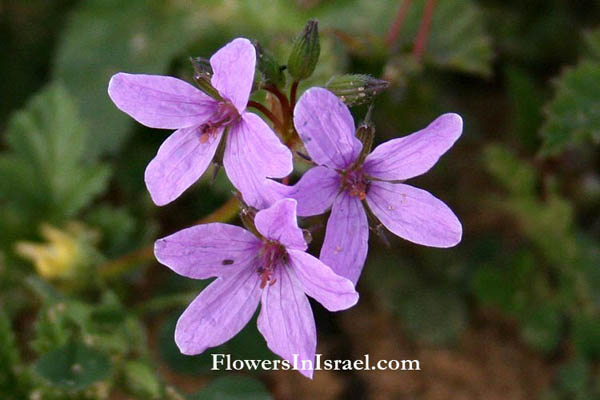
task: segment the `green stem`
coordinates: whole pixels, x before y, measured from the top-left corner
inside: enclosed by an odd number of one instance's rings
[[[155,313],[178,307],[186,306],[197,296],[198,292],[196,291],[187,293],[167,295],[158,297],[143,303],[134,308],[134,312],[141,315],[151,313]]]
[[[154,256],[154,247],[153,243],[104,264],[99,267],[99,274],[101,278],[108,279],[120,276],[136,268],[139,264],[153,260]],[[207,216],[199,220],[196,224],[201,224],[215,222],[225,222],[230,220],[237,215],[239,208],[239,203],[237,198],[233,197],[217,209]]]

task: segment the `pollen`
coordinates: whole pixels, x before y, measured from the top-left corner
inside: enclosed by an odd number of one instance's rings
[[[363,175],[361,170],[352,170],[342,173],[342,188],[345,188],[347,192],[350,196],[359,198],[361,201],[366,199],[367,192],[368,188],[368,184]]]

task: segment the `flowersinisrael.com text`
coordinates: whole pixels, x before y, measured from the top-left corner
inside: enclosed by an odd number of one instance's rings
[[[357,370],[373,371],[382,370],[405,371],[420,370],[420,362],[416,360],[371,360],[369,354],[365,354],[362,359],[348,360],[339,360],[323,359],[322,354],[316,354],[314,365],[311,360],[301,360],[298,354],[293,354],[292,363],[284,359],[266,360],[232,359],[230,354],[219,354],[212,354],[212,370],[224,370],[228,371],[235,370],[256,370],[260,369],[268,371],[272,370]]]

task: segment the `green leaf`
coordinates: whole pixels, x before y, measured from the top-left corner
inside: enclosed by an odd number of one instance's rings
[[[84,389],[94,383],[105,379],[109,377],[111,373],[111,363],[107,356],[80,343],[72,342],[64,346],[43,355],[36,363],[34,368],[37,374],[38,374],[52,385],[63,389],[78,390]]]
[[[539,351],[545,352],[549,352],[555,349],[559,342],[561,337],[561,314],[554,306],[542,303],[528,310],[528,315],[526,314],[521,317],[521,334],[524,340],[531,346]]]
[[[85,206],[106,187],[110,171],[106,165],[90,163],[86,145],[89,139],[87,130],[79,116],[74,102],[62,85],[52,85],[45,89],[31,100],[24,109],[18,112],[10,119],[6,136],[10,151],[0,155],[0,198],[9,204],[26,210],[32,222],[38,222],[42,218],[46,220],[61,220],[74,215]]]
[[[535,188],[536,176],[536,172],[534,168],[518,158],[512,151],[500,145],[490,145],[484,151],[484,162],[489,172],[509,191],[514,194],[524,195],[528,195],[532,194]]]
[[[209,26],[203,20],[192,22],[194,16],[191,9],[184,9],[182,4],[152,0],[129,0],[125,2],[117,0],[89,0],[81,3],[69,19],[58,46],[53,77],[63,81],[75,97],[90,128],[95,141],[87,146],[90,156],[117,152],[131,133],[132,120],[113,105],[107,94],[107,87],[111,75],[120,71],[149,74],[160,74],[166,72],[173,57],[181,53],[195,37],[194,33],[202,26]]]
[[[3,400],[19,400],[27,397],[27,394],[30,390],[29,373],[23,368],[15,336],[11,325],[11,321],[4,311],[0,309],[0,392]]]
[[[14,369],[20,361],[19,355],[11,325],[11,322],[6,314],[0,309],[0,392],[4,392],[5,389],[13,385],[14,375]]]
[[[90,226],[99,228],[103,235],[101,239],[102,248],[108,256],[115,256],[129,249],[136,229],[136,222],[133,216],[124,208],[115,208],[108,206],[100,206],[89,212],[86,217],[86,221]]]
[[[140,398],[147,399],[160,399],[162,395],[163,390],[156,370],[146,363],[139,361],[127,361],[124,367],[125,381],[130,391]]]
[[[193,396],[191,396],[191,400],[268,400],[272,398],[265,386],[258,380],[242,376],[226,376],[215,379],[210,385],[200,392]]]
[[[583,355],[592,359],[600,357],[600,320],[596,315],[590,316],[580,313],[574,317],[575,318],[573,322],[573,340],[576,347]]]
[[[524,148],[532,152],[537,151],[539,138],[538,132],[542,122],[542,115],[541,111],[543,103],[543,97],[533,78],[523,70],[516,67],[509,66],[505,72],[506,78],[508,99],[510,103],[511,123],[511,129]]]
[[[590,376],[590,367],[583,358],[577,357],[560,367],[558,371],[558,385],[562,392],[565,394],[573,395],[584,391],[588,380]]]
[[[541,154],[546,157],[558,154],[571,147],[595,145],[600,144],[600,62],[585,61],[564,71],[555,83],[556,91],[554,98],[546,107],[546,119],[541,131],[543,142]]]
[[[425,54],[425,61],[436,66],[484,76],[490,76],[493,52],[490,38],[485,31],[483,14],[474,1],[439,1],[434,11],[429,38]],[[363,39],[354,39],[346,45],[359,53],[372,56],[374,51],[383,56],[383,40],[397,13],[399,2],[394,0],[356,0],[345,2],[343,6],[334,5],[323,7],[317,14],[323,28],[334,27],[345,32],[349,32]],[[411,49],[423,14],[425,0],[415,0],[411,4],[395,46],[401,49]]]
[[[588,57],[598,61],[600,60],[600,29],[595,29],[585,33],[584,40],[586,48],[586,52]]]

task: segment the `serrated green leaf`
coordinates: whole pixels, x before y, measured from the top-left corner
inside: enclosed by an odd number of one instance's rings
[[[159,0],[130,0],[125,2],[117,0],[90,0],[81,3],[69,19],[58,46],[54,70],[54,77],[63,81],[68,89],[73,93],[91,130],[94,141],[87,146],[91,156],[118,151],[131,132],[132,120],[113,105],[107,94],[107,87],[111,75],[120,71],[149,74],[165,73],[173,57],[181,52],[195,37],[194,32],[204,25],[202,20],[193,22],[191,10],[172,2],[166,3]]]
[[[62,347],[49,352],[43,355],[36,363],[34,368],[37,374],[46,380],[49,384],[63,389],[76,390],[82,390],[94,383],[105,379],[109,377],[111,372],[111,364],[109,358],[105,355],[81,343],[73,342]]]
[[[554,98],[546,107],[546,120],[542,127],[541,132],[543,143],[541,154],[546,157],[555,155],[571,147],[593,145],[600,145],[600,63],[592,61],[584,61],[575,67],[565,70],[556,81],[556,92]]]
[[[500,145],[490,145],[484,151],[484,162],[489,172],[509,191],[514,194],[525,195],[529,195],[533,193],[535,186],[536,174],[534,168],[518,158],[515,154],[508,149]]]
[[[102,164],[91,164],[85,146],[89,138],[87,130],[79,116],[74,102],[63,86],[55,84],[46,88],[32,99],[23,110],[18,112],[10,119],[6,136],[9,150],[0,157],[0,199],[27,212],[35,229],[40,221],[61,221],[74,215],[86,205],[105,188],[109,175],[108,167]]]
[[[191,400],[268,400],[272,399],[264,384],[257,380],[248,377],[240,376],[228,376],[215,379],[210,385],[200,392],[193,396],[191,396]]]
[[[91,210],[86,217],[86,222],[93,227],[99,228],[103,235],[101,239],[102,247],[108,256],[114,256],[128,249],[136,228],[136,222],[134,218],[128,211],[123,208],[114,208],[107,206],[102,206]]]
[[[491,71],[491,63],[493,55],[491,40],[484,29],[483,16],[477,5],[472,1],[440,1],[435,8],[425,55],[425,61],[437,66],[489,77]],[[328,27],[333,27],[353,34],[352,42],[346,44],[359,53],[383,56],[383,40],[394,19],[399,5],[397,0],[356,0],[346,2],[340,6],[334,5],[323,7],[316,12],[324,29]],[[409,49],[412,45],[421,20],[425,4],[424,0],[417,0],[412,2],[395,46],[401,49]]]

